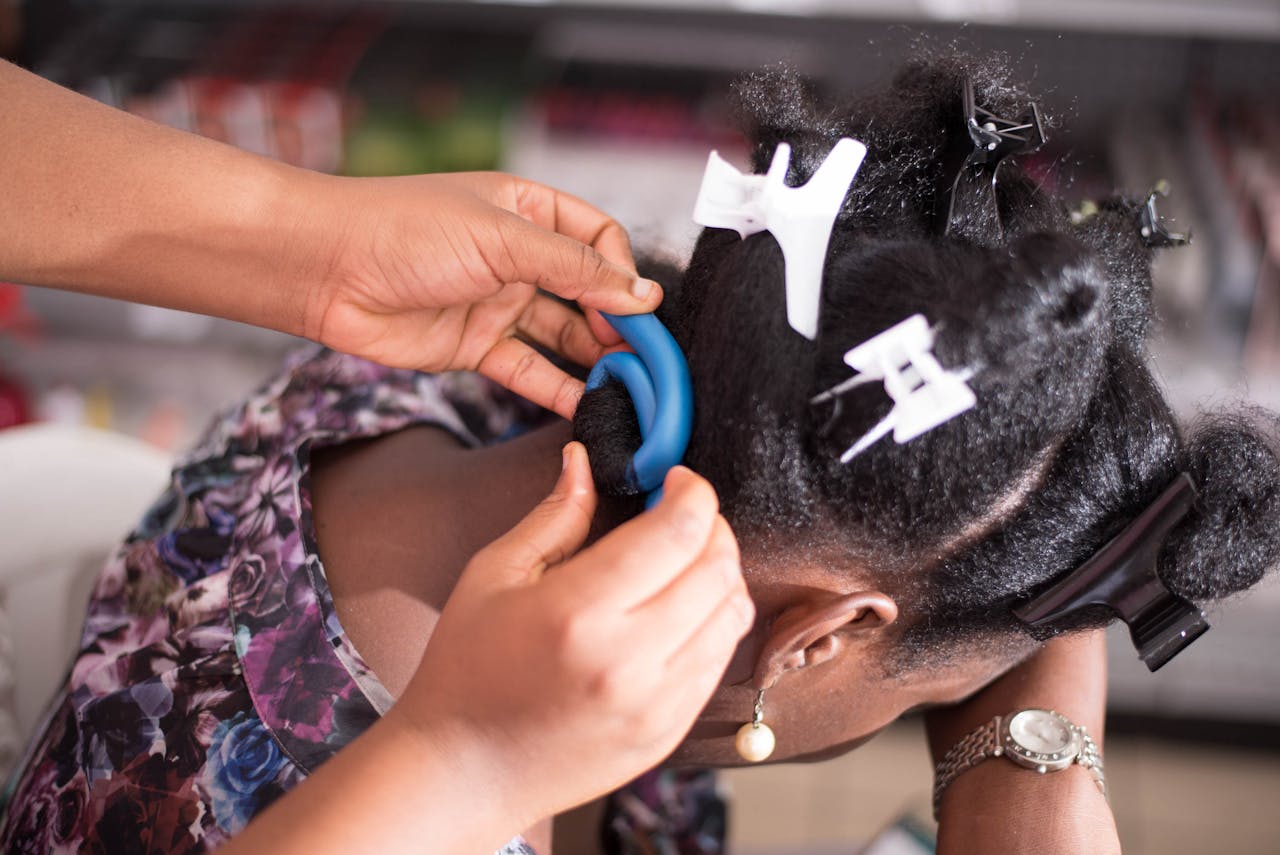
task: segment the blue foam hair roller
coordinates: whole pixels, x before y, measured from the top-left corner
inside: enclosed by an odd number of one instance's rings
[[[642,438],[642,444],[629,463],[625,477],[629,487],[648,494],[646,504],[650,507],[660,499],[662,483],[668,471],[683,459],[691,434],[693,410],[692,386],[687,363],[677,343],[662,323],[652,313],[628,316],[602,314],[636,353],[613,353],[602,357],[593,368],[586,383],[587,390],[598,388],[611,379],[617,379],[626,387],[636,410]]]

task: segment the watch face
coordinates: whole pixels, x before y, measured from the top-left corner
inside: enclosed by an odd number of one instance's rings
[[[1024,710],[1011,719],[1008,726],[1009,734],[1018,745],[1030,752],[1041,755],[1060,755],[1071,747],[1073,742],[1073,734],[1066,721],[1059,716],[1040,710]]]

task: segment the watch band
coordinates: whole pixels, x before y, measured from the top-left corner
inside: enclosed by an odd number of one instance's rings
[[[1004,756],[1002,737],[1004,723],[1018,714],[1019,710],[1004,716],[998,715],[962,738],[949,750],[935,769],[932,803],[934,818],[937,819],[942,796],[946,789],[960,774],[990,758]],[[1083,727],[1073,723],[1069,726],[1079,736],[1081,748],[1072,762],[1088,769],[1103,796],[1107,796],[1104,768],[1101,754],[1096,744]]]
[[[1004,752],[999,743],[1000,726],[1004,717],[997,715],[992,719],[966,735],[949,750],[935,769],[932,803],[934,819],[937,819],[942,795],[958,775],[989,758],[999,756]]]
[[[1089,771],[1104,798],[1109,800],[1102,757],[1101,753],[1094,741],[1084,728],[1085,727],[1076,725],[1076,729],[1082,738],[1082,749],[1075,762]]]

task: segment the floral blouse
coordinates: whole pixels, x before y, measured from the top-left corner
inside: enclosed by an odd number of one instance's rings
[[[435,424],[472,446],[501,441],[535,425],[546,414],[473,374],[429,375],[390,369],[320,349],[293,358],[283,374],[217,421],[195,449],[177,462],[170,485],[104,567],[91,597],[78,653],[16,775],[0,834],[4,852],[59,851],[181,853],[210,850],[241,830],[257,814],[371,725],[393,702],[340,626],[316,547],[310,504],[310,453],[320,447],[381,435],[415,424]],[[604,834],[611,852],[680,854],[721,852],[725,811],[708,773],[652,772],[613,796]],[[503,855],[535,855],[519,836],[502,849]]]

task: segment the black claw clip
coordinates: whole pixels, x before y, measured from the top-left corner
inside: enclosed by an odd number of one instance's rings
[[[976,103],[972,81],[966,77],[963,83],[963,101],[966,126],[974,147],[958,170],[952,184],[945,231],[945,235],[959,235],[984,244],[989,234],[1003,235],[995,189],[998,170],[1007,156],[1033,153],[1047,141],[1047,135],[1038,105],[1032,102],[1020,118],[1013,120],[1002,117]]]
[[[1033,627],[1041,626],[1091,606],[1106,606],[1129,625],[1131,637],[1142,661],[1154,672],[1210,628],[1199,608],[1167,589],[1155,571],[1158,554],[1171,529],[1189,512],[1198,494],[1191,478],[1183,472],[1129,525],[1078,568],[1031,599],[1012,609],[1015,617]]]
[[[1191,240],[1191,233],[1181,234],[1169,232],[1156,209],[1156,196],[1167,197],[1169,191],[1167,182],[1162,180],[1153,188],[1136,214],[1136,225],[1142,239],[1148,247],[1163,248],[1187,245]]]

